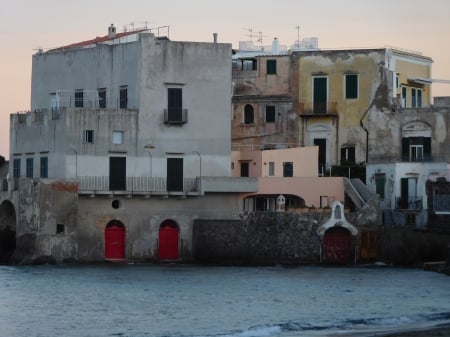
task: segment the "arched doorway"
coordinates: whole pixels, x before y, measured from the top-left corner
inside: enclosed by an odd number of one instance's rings
[[[179,230],[178,226],[175,221],[171,220],[166,220],[160,225],[159,234],[159,239],[158,256],[160,260],[175,260],[179,259]]]
[[[9,201],[5,201],[0,204],[0,264],[9,264],[12,256],[16,248],[16,213],[13,204]]]
[[[116,220],[112,220],[106,225],[104,233],[104,238],[105,248],[104,255],[105,259],[110,260],[121,260],[125,259],[125,227],[120,221]]]
[[[351,234],[349,230],[343,227],[339,226],[335,226],[328,229],[325,233],[323,239],[323,253],[322,257],[325,264],[347,264],[350,262]]]

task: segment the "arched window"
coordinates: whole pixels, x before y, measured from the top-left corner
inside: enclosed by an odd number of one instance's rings
[[[246,104],[244,110],[244,124],[253,124],[254,122],[254,109],[252,105],[248,104]]]

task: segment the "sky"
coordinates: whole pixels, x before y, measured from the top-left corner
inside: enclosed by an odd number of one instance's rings
[[[262,35],[263,45],[270,45],[275,36],[282,45],[293,45],[297,38],[314,37],[319,38],[319,48],[357,48],[390,46],[418,52],[433,59],[432,78],[450,80],[450,0],[377,0],[230,0],[226,1],[210,0],[126,0],[82,0],[72,1],[50,0],[0,0],[0,155],[9,159],[9,114],[30,109],[32,55],[40,48],[48,49],[105,35],[110,24],[114,24],[119,32],[127,28],[169,26],[170,40],[213,42],[213,33],[218,33],[218,42],[230,43],[237,49],[239,41],[250,40],[250,33]],[[450,84],[433,84],[432,96],[450,96]]]

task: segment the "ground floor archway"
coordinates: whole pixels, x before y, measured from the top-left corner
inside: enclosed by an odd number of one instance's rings
[[[351,245],[351,234],[349,230],[343,227],[339,226],[335,226],[328,229],[325,233],[323,237],[323,250],[322,257],[323,263],[328,264],[346,264],[350,263],[351,251],[350,253]]]
[[[125,227],[120,221],[116,220],[112,220],[106,225],[104,233],[104,248],[105,246],[104,254],[104,258],[107,260],[121,260],[125,259]]]
[[[179,260],[179,230],[178,226],[176,222],[172,220],[166,220],[160,225],[159,232],[158,259],[162,260]]]
[[[14,253],[16,248],[16,214],[14,206],[11,202],[6,200],[0,204],[0,264],[9,264]]]

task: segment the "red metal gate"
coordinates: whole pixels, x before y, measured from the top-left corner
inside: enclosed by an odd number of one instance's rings
[[[120,221],[112,221],[106,226],[104,235],[105,245],[105,259],[116,260],[120,260],[125,259],[125,229],[123,225]]]
[[[324,235],[323,242],[323,263],[328,264],[348,264],[350,261],[350,252],[351,236],[350,232],[346,229],[342,227],[335,226],[327,230]]]
[[[179,231],[176,223],[170,220],[167,220],[161,224],[159,232],[159,247],[158,251],[160,260],[175,260],[179,258],[179,250],[178,246],[179,238]]]

